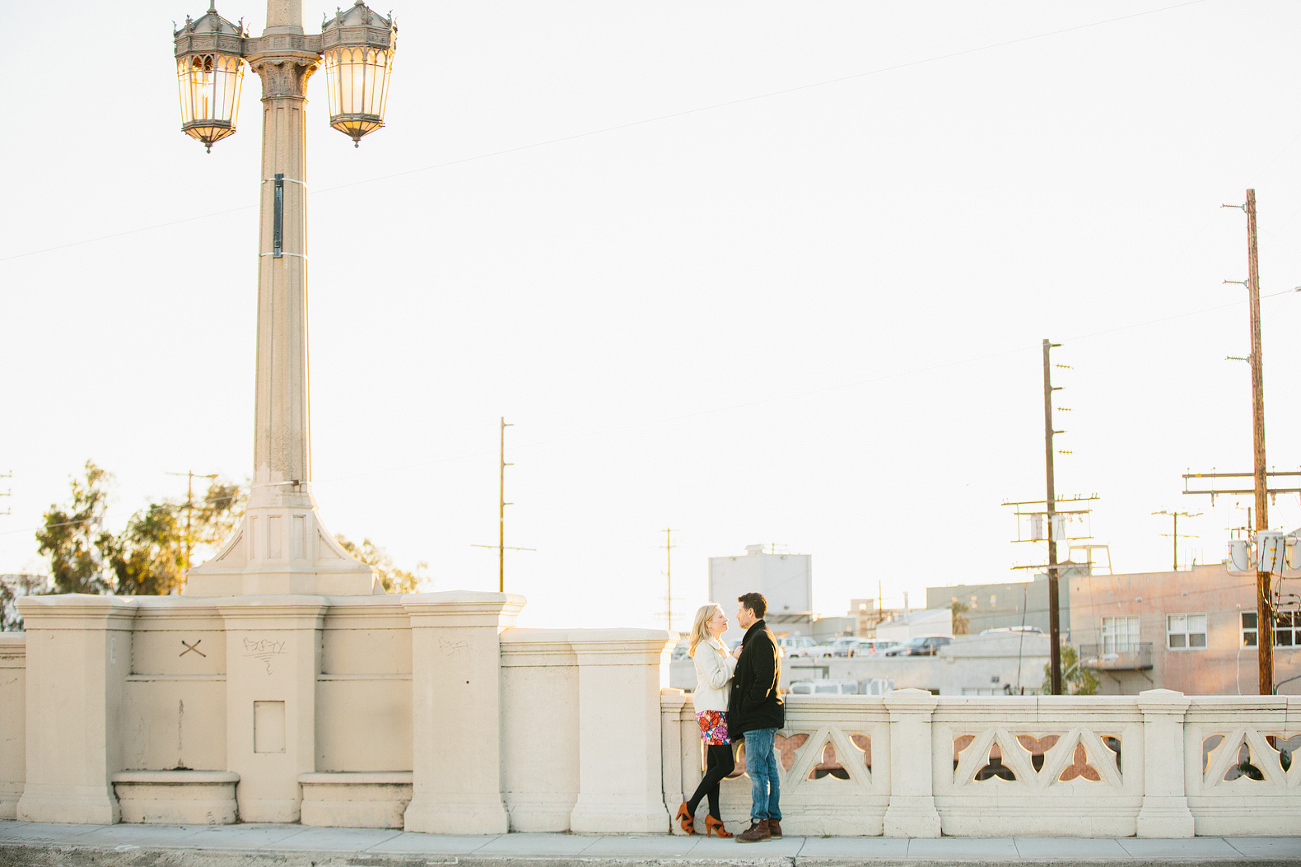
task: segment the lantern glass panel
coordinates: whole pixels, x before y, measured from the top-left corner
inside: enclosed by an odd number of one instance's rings
[[[185,56],[178,58],[178,81],[183,131],[195,138],[209,144],[235,132],[244,64],[240,57],[216,53]]]
[[[333,127],[350,135],[356,140],[367,133],[383,126],[392,51],[365,47],[338,47],[326,52],[324,58],[331,122]]]

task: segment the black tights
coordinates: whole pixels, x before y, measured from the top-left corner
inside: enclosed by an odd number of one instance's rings
[[[706,768],[704,775],[698,787],[687,803],[689,812],[693,817],[702,798],[708,797],[709,815],[717,819],[721,819],[719,808],[719,788],[721,780],[733,772],[735,765],[733,754],[733,747],[729,745],[708,745]]]

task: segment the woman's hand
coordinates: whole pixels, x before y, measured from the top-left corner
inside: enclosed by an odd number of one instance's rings
[[[738,644],[731,653],[735,658],[739,660],[742,650],[743,645]]]

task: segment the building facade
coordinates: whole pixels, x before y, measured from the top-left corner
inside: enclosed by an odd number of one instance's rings
[[[731,621],[728,632],[724,634],[724,640],[730,644],[740,641],[744,634],[732,615],[735,611],[737,597],[748,592],[758,592],[764,595],[769,606],[765,619],[774,632],[795,635],[811,635],[813,618],[811,555],[764,553],[762,545],[748,545],[743,556],[709,557],[709,598],[723,606]]]
[[[1103,694],[1136,694],[1144,689],[1165,688],[1195,695],[1259,695],[1255,574],[1231,574],[1224,564],[1196,566],[1188,571],[1079,576],[1069,579],[1073,609],[1072,640],[1085,664],[1095,669]],[[1276,612],[1275,649],[1275,681],[1279,694],[1301,694],[1301,617],[1294,597]]]
[[[1048,580],[1046,575],[1037,575],[1029,582],[1017,582],[960,584],[948,586],[928,587],[926,593],[926,607],[931,609],[948,608],[954,603],[965,605],[967,609],[962,616],[968,620],[968,633],[977,634],[984,630],[1001,627],[1030,626],[1038,627],[1045,633],[1049,632]],[[1064,637],[1069,637],[1071,626],[1071,597],[1068,577],[1084,573],[1078,565],[1062,566],[1059,584],[1059,626]]]

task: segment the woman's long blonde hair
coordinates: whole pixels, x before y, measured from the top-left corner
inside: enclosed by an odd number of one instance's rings
[[[721,606],[711,602],[700,607],[695,616],[689,642],[689,655],[693,657],[697,647],[702,641],[707,641],[712,638],[712,633],[708,631],[707,623],[712,617],[716,611],[721,613]]]

